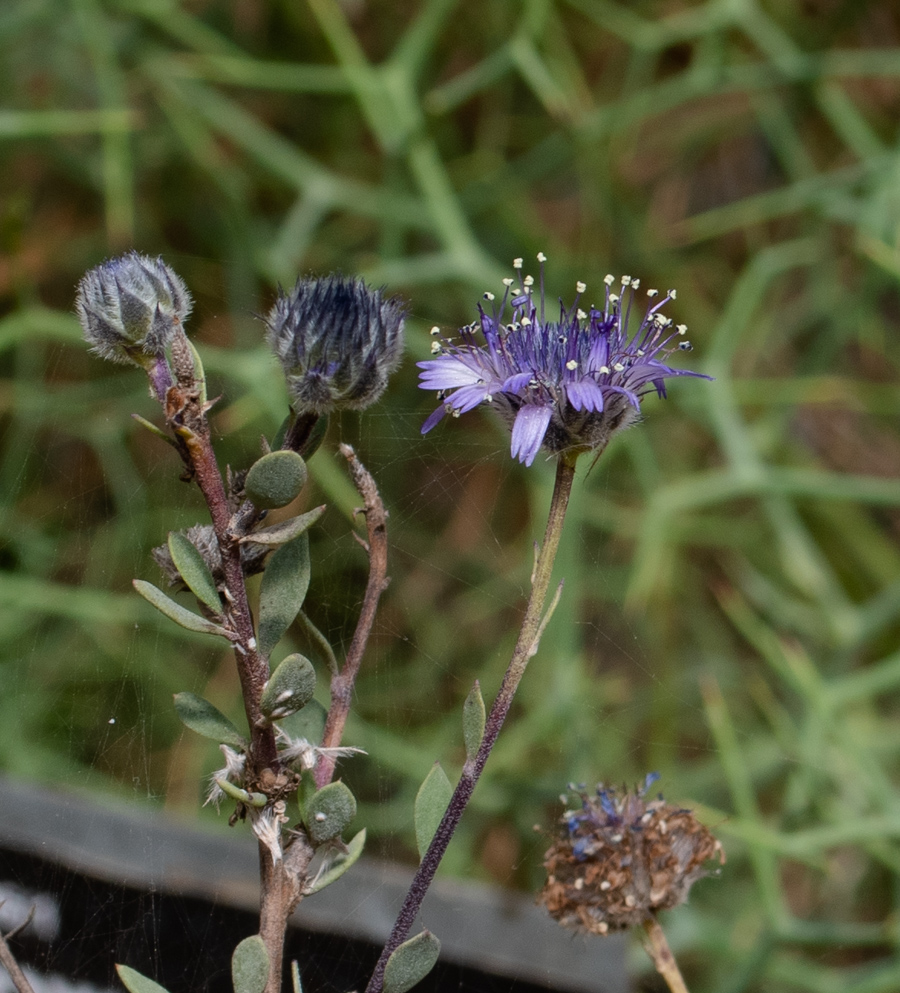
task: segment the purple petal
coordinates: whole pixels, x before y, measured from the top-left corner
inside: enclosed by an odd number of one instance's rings
[[[540,448],[551,418],[552,411],[550,406],[539,406],[532,404],[525,404],[520,408],[513,425],[511,439],[511,455],[527,466],[532,464],[536,455]]]
[[[477,406],[485,400],[489,394],[484,385],[464,386],[445,398],[445,403],[461,414],[467,412]]]
[[[421,431],[423,435],[429,432],[446,414],[446,409],[442,403],[429,417],[428,417],[422,426]]]
[[[423,370],[420,374],[420,388],[432,390],[445,390],[465,386],[473,385],[483,381],[483,375],[482,371],[471,366],[455,356],[446,356],[439,359],[419,362],[418,366]]]
[[[529,384],[532,378],[531,372],[518,373],[507,378],[503,383],[501,388],[503,392],[518,394]]]
[[[569,402],[576,410],[602,411],[604,406],[603,392],[600,386],[592,379],[588,377],[584,377],[577,381],[566,385],[565,390]]]

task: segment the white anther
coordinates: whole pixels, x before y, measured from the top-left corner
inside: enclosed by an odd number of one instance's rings
[[[530,318],[526,317],[523,317],[521,321],[521,326],[526,327],[531,326],[531,322]]]
[[[600,367],[599,372],[602,374],[609,374],[610,370],[608,366],[604,365]]]
[[[616,294],[610,294],[609,297],[609,301],[614,304],[618,302],[620,300],[620,296]]]
[[[668,296],[673,300],[677,298],[677,291],[674,289],[672,289],[668,291]]]
[[[521,269],[523,265],[523,258],[515,258],[513,261],[513,268],[517,269]]]
[[[621,363],[615,363],[613,367],[614,371],[620,372],[624,370],[625,366]]]
[[[440,334],[440,328],[437,326],[433,326],[430,331],[430,336],[435,336]]]
[[[502,280],[504,286],[508,287],[512,286],[513,282],[512,278],[507,277]]]
[[[523,281],[525,287],[529,287],[533,286],[534,282],[534,277],[530,275],[526,275]]]
[[[546,261],[547,259],[546,255],[542,252],[537,253],[537,260],[542,263]]]
[[[576,360],[572,359],[566,363],[566,368],[571,371],[573,371],[578,368],[578,364]]]
[[[652,298],[657,296],[659,293],[658,289],[648,289],[646,292],[648,297]]]
[[[680,324],[675,327],[679,335],[683,335],[687,332],[688,328],[687,324]]]
[[[579,320],[583,320],[587,318],[587,315],[585,311],[581,309],[577,309],[576,316]]]
[[[579,280],[576,284],[576,291],[580,294],[586,292],[586,284]]]
[[[627,275],[623,275],[621,278],[621,282],[623,286],[628,286],[631,282],[631,277]]]
[[[611,883],[607,880],[603,880],[599,887],[601,891],[608,891],[611,887]]]
[[[604,278],[604,282],[608,287],[614,282],[615,278],[612,274],[607,274]]]
[[[442,346],[440,342],[436,341],[431,343],[431,354],[440,354],[442,351]]]
[[[495,295],[491,292],[487,290],[484,294],[484,298],[489,301],[493,301],[495,299]]]

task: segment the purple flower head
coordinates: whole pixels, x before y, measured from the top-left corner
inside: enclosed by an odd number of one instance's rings
[[[530,466],[542,446],[553,455],[566,451],[603,450],[614,432],[639,420],[642,397],[652,391],[665,398],[665,379],[682,375],[709,378],[698,373],[672,368],[665,361],[672,352],[691,350],[684,337],[686,325],[675,325],[661,310],[676,295],[673,289],[658,301],[659,291],[647,290],[650,306],[633,335],[628,330],[638,280],[623,275],[620,289],[614,288],[614,277],[606,275],[603,306],[580,307],[586,284],[576,283],[577,297],[568,309],[561,302],[558,321],[544,319],[543,264],[546,258],[541,252],[540,300],[533,299],[533,277],[521,275],[522,259],[514,260],[517,279],[506,279],[503,300],[488,315],[479,304],[479,320],[461,329],[458,341],[435,341],[431,348],[436,357],[419,363],[421,388],[438,391],[442,403],[423,424],[422,434],[429,432],[447,412],[456,417],[486,402],[499,412],[511,428],[511,455]],[[512,308],[511,320],[504,317],[508,302]],[[479,327],[485,343],[481,344],[475,334]],[[486,292],[485,299],[493,302],[494,295]]]

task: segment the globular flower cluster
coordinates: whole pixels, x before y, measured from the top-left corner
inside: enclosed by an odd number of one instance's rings
[[[651,390],[666,397],[665,380],[669,377],[700,374],[671,367],[663,361],[671,352],[690,349],[684,325],[675,326],[661,309],[676,296],[674,289],[658,300],[658,290],[647,290],[650,306],[633,335],[628,330],[639,280],[624,275],[617,292],[614,277],[606,275],[603,305],[580,307],[587,285],[578,282],[576,299],[568,309],[560,302],[560,316],[556,322],[545,318],[543,254],[538,255],[541,271],[539,299],[533,298],[534,277],[521,274],[523,259],[513,261],[518,279],[506,278],[503,299],[489,314],[479,305],[479,321],[461,329],[458,341],[434,341],[434,359],[419,362],[421,388],[438,391],[442,403],[424,423],[422,433],[430,431],[447,412],[457,417],[484,402],[496,409],[511,427],[511,455],[530,466],[542,446],[551,454],[604,449],[613,433],[639,419],[642,397]],[[494,301],[494,295],[486,292],[485,300]],[[512,318],[504,317],[509,303]]]
[[[705,864],[712,858],[726,861],[720,842],[688,810],[666,803],[661,795],[649,801],[644,797],[658,777],[652,773],[639,790],[621,792],[599,785],[594,796],[578,791],[579,806],[564,813],[559,836],[544,856],[548,879],[538,899],[560,924],[600,935],[641,925],[658,911],[684,903],[694,882],[710,873]]]
[[[326,414],[338,409],[360,410],[374,403],[384,391],[390,374],[402,358],[404,310],[402,303],[394,298],[385,299],[381,290],[370,288],[360,279],[331,276],[319,279],[300,279],[290,293],[280,292],[266,319],[269,341],[285,372],[292,406],[297,413]]]

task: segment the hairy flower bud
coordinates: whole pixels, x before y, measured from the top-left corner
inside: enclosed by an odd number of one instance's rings
[[[384,391],[390,374],[399,364],[403,349],[403,305],[396,299],[384,299],[381,290],[371,289],[360,279],[331,276],[321,279],[300,279],[290,294],[281,291],[266,320],[269,342],[284,368],[292,406],[297,413],[325,414],[338,409],[360,410],[374,403]]]
[[[661,796],[647,802],[645,795],[657,777],[648,776],[642,789],[621,793],[600,784],[594,796],[579,791],[580,809],[568,810],[560,820],[563,826],[557,839],[544,856],[548,879],[538,899],[560,924],[600,935],[642,924],[657,911],[672,908],[686,901],[692,884],[709,873],[704,864],[716,856],[722,864],[726,860],[720,843],[688,810],[666,803]]]
[[[95,353],[110,361],[134,364],[148,368],[164,353],[175,332],[176,326],[187,318],[192,306],[191,297],[180,277],[159,258],[153,259],[133,251],[107,261],[87,272],[80,282],[76,299],[76,310],[87,341]]]

